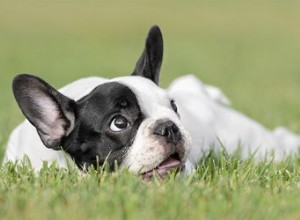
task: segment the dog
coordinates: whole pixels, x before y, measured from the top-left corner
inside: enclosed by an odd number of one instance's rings
[[[220,89],[203,83],[193,75],[189,75],[181,77],[172,82],[168,89],[159,88],[159,78],[163,55],[163,39],[159,26],[153,26],[150,30],[146,39],[144,50],[137,62],[133,73],[129,76],[107,79],[99,77],[91,77],[78,80],[67,85],[58,91],[42,79],[28,74],[22,74],[15,77],[13,81],[13,92],[16,100],[21,110],[27,119],[14,129],[9,139],[4,161],[20,161],[25,155],[29,157],[32,165],[37,170],[42,167],[43,161],[54,162],[60,167],[68,168],[68,157],[74,162],[79,169],[86,169],[91,166],[98,167],[106,163],[112,171],[116,166],[127,169],[131,172],[149,178],[155,173],[162,177],[167,175],[169,170],[177,169],[184,173],[190,173],[194,171],[200,159],[212,149],[218,151],[223,147],[229,155],[240,149],[241,158],[246,158],[251,155],[258,159],[263,159],[268,155],[276,160],[280,160],[289,155],[297,153],[300,145],[300,137],[283,127],[279,127],[272,132],[253,120],[230,108],[230,102]]]

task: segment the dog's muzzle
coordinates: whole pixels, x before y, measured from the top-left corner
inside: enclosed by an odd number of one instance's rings
[[[154,173],[162,177],[167,175],[168,171],[176,169],[179,170],[184,169],[183,159],[184,151],[182,144],[182,135],[179,128],[175,123],[170,120],[165,121],[158,121],[154,127],[153,134],[155,135],[164,142],[165,142],[164,147],[168,148],[169,154],[167,154],[164,160],[156,167],[142,174],[144,178],[148,179],[152,178]]]

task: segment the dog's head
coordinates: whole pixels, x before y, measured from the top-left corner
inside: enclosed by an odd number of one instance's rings
[[[131,172],[142,174],[150,178],[154,169],[159,175],[165,175],[169,169],[182,167],[185,163],[190,146],[190,138],[180,121],[175,102],[164,90],[158,87],[159,75],[163,53],[163,42],[161,33],[158,27],[154,26],[150,31],[146,40],[146,46],[136,65],[135,69],[131,76],[116,78],[98,86],[91,92],[79,100],[75,101],[63,95],[43,80],[31,75],[23,74],[16,77],[13,83],[13,89],[15,97],[23,113],[30,122],[35,126],[42,141],[46,147],[56,150],[62,149],[72,157],[79,168],[102,165],[106,161],[112,170],[116,162],[121,167],[127,167]]]

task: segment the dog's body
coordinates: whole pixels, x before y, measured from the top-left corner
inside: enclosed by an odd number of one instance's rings
[[[46,83],[38,78],[27,75],[21,75],[14,80],[14,92],[17,100],[23,112],[30,122],[25,121],[14,130],[10,137],[4,161],[17,161],[27,155],[36,169],[40,168],[43,161],[56,162],[61,167],[67,167],[65,151],[73,159],[80,169],[85,166],[103,164],[106,159],[111,168],[115,162],[121,167],[125,167],[134,173],[139,173],[151,177],[153,169],[163,176],[171,168],[185,167],[185,171],[190,172],[195,168],[200,158],[212,148],[218,151],[222,145],[229,154],[240,148],[242,158],[254,153],[255,157],[259,159],[272,154],[277,161],[286,155],[297,153],[300,145],[300,137],[283,128],[279,128],[272,132],[263,127],[258,123],[231,109],[228,105],[228,100],[217,88],[204,84],[196,78],[192,76],[181,77],[173,82],[168,89],[164,90],[157,86],[162,58],[162,40],[159,28],[155,27],[150,30],[146,43],[145,50],[138,62],[133,76],[116,78],[111,80],[98,77],[85,78],[74,82],[62,88],[59,93]]]

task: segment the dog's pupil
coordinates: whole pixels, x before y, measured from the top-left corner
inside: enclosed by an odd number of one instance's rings
[[[128,125],[127,119],[125,117],[121,116],[117,116],[114,123],[115,123],[115,126],[122,129],[122,128],[126,128]]]

